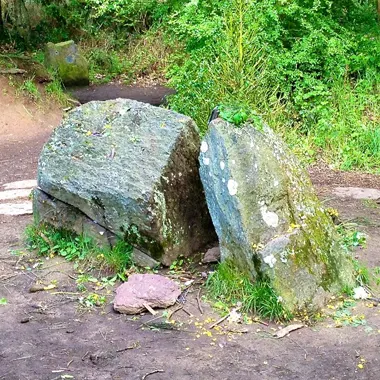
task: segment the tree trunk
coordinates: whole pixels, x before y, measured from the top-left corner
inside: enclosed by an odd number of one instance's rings
[[[0,41],[4,36],[4,24],[2,10],[2,0],[0,0]]]

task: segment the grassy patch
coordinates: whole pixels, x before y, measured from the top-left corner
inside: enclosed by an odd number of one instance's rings
[[[340,243],[342,245],[348,254],[359,248],[365,248],[366,244],[367,236],[366,234],[357,230],[357,225],[354,223],[342,223],[337,226],[337,231],[340,237]],[[364,287],[368,288],[375,278],[373,277],[369,268],[359,260],[353,257],[352,259],[354,270],[355,281],[357,286]],[[352,288],[344,288],[341,292],[349,296],[353,296],[354,292]]]
[[[162,82],[166,81],[165,76],[166,70],[169,63],[170,56],[178,44],[169,42],[161,32],[153,30],[140,35],[132,36],[120,46],[120,41],[112,40],[109,43],[109,36],[104,36],[104,38],[91,39],[83,42],[81,46],[84,54],[88,60],[90,65],[90,79],[92,83],[107,83],[114,80],[119,80],[129,84],[136,80],[144,82],[144,78],[148,80],[147,82]]]
[[[106,273],[110,275],[118,275],[121,279],[125,279],[125,270],[131,267],[132,263],[131,257],[132,247],[122,240],[110,249],[100,248],[90,239],[84,236],[78,236],[68,231],[62,230],[57,230],[51,227],[42,225],[43,226],[30,225],[26,230],[27,243],[29,248],[36,251],[40,255],[52,257],[56,255],[63,256],[66,260],[75,262],[77,266],[81,265],[87,268],[95,268],[100,272]]]
[[[36,85],[34,81],[34,77],[32,77],[27,79],[22,82],[18,89],[20,91],[26,96],[30,98],[35,101],[39,100],[41,95],[39,90]]]
[[[53,100],[59,103],[60,105],[64,106],[68,104],[68,96],[64,91],[64,89],[60,80],[55,76],[53,76],[53,80],[50,82],[46,84],[45,89],[46,94]]]
[[[252,312],[263,318],[276,321],[289,320],[292,316],[283,306],[281,302],[268,282],[260,282],[252,283],[248,276],[235,268],[231,262],[227,261],[220,264],[215,271],[209,278],[206,285],[210,295],[215,301],[215,306],[220,308],[229,307],[241,303],[243,312]]]
[[[367,235],[364,233],[357,230],[357,223],[341,223],[336,227],[338,234],[340,238],[340,242],[347,252],[351,252],[356,248],[364,248],[366,245]]]

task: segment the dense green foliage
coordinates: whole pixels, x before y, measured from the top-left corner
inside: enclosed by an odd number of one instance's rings
[[[331,163],[344,169],[357,168],[379,172],[380,164],[380,30],[376,0],[135,0],[42,0],[28,1],[26,6],[34,9],[25,29],[25,16],[16,17],[14,3],[25,3],[24,0],[2,0],[2,14],[8,38],[16,42],[40,43],[48,39],[56,41],[73,37],[87,47],[92,66],[92,81],[107,81],[118,76],[130,81],[134,76],[134,70],[139,70],[139,75],[156,70],[155,60],[163,61],[167,76],[178,92],[170,101],[170,107],[193,117],[204,133],[210,111],[217,105],[231,105],[251,112],[259,120],[265,120],[280,133],[304,160],[311,161],[319,154]],[[151,53],[151,45],[157,51],[170,51],[169,59],[164,55]],[[138,50],[131,48],[130,41],[143,41]]]
[[[317,150],[323,151],[326,157],[347,169],[358,167],[369,169],[378,168],[380,163],[380,109],[379,104],[380,80],[380,68],[378,58],[380,51],[380,30],[376,14],[375,3],[351,1],[262,1],[229,0],[215,2],[195,1],[171,19],[170,24],[178,37],[184,41],[188,54],[185,60],[171,70],[170,75],[178,93],[172,103],[177,109],[194,117],[200,126],[205,127],[208,112],[215,104],[237,102],[247,105],[259,113],[293,145],[298,145],[299,151],[313,155]]]

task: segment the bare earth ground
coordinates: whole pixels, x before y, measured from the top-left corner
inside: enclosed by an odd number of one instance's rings
[[[191,317],[181,309],[171,317],[180,322],[171,329],[145,326],[141,324],[152,319],[152,315],[144,315],[134,318],[114,313],[109,302],[105,307],[87,311],[77,305],[78,291],[73,277],[77,276],[71,265],[57,258],[43,260],[31,254],[15,255],[15,251],[23,248],[22,237],[25,226],[33,220],[31,216],[0,216],[0,298],[5,297],[9,303],[0,307],[0,380],[32,380],[75,379],[86,380],[147,379],[151,380],[188,379],[378,379],[380,368],[380,307],[366,308],[366,302],[358,302],[352,314],[365,314],[367,326],[335,328],[333,320],[329,319],[294,332],[282,339],[272,338],[273,331],[280,327],[273,324],[266,326],[260,324],[242,325],[222,324],[220,331],[210,330],[210,318],[219,318],[203,300],[204,315],[200,313],[196,303],[197,288],[191,289],[184,307]],[[49,110],[37,110],[33,105],[16,98],[6,84],[5,78],[0,79],[0,186],[6,182],[34,178],[39,151],[49,135],[52,126],[58,123],[60,112]],[[326,169],[313,168],[312,176],[322,198],[340,211],[343,219],[353,220],[369,235],[367,249],[357,252],[358,256],[371,267],[380,266],[380,209],[371,203],[350,199],[337,198],[330,192],[333,186],[360,186],[380,189],[379,177],[336,173]],[[29,289],[37,282],[49,284],[56,280],[57,289],[30,294]],[[111,303],[114,288],[107,297]],[[363,370],[357,367],[363,362]]]

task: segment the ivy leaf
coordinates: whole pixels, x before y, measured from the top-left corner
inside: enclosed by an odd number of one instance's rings
[[[7,305],[8,302],[6,298],[0,298],[0,305]]]

